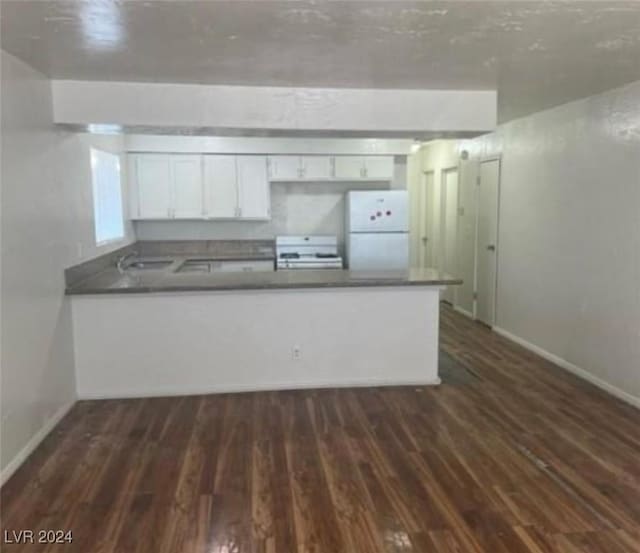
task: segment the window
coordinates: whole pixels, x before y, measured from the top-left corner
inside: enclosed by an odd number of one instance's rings
[[[119,156],[92,148],[91,153],[92,184],[93,194],[95,237],[97,246],[98,245],[124,238],[124,226],[120,166]]]

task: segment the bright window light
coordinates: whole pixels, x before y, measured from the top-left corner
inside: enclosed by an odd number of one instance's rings
[[[96,244],[100,245],[124,238],[124,227],[120,163],[119,156],[92,148],[91,153],[92,184],[93,196],[95,234]]]

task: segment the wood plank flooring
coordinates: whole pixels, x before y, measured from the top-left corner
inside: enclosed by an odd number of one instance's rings
[[[442,387],[298,391],[173,398],[79,402],[2,490],[2,528],[8,532],[28,529],[72,530],[73,543],[52,545],[4,543],[3,550],[27,552],[272,553],[464,552],[513,553],[611,553],[640,551],[640,413],[445,307],[442,314]]]

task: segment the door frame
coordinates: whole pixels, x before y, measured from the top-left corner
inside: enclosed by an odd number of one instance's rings
[[[494,319],[492,327],[496,326],[498,311],[498,298],[499,264],[500,246],[499,242],[500,228],[500,210],[502,187],[501,188],[502,174],[502,154],[481,157],[478,161],[476,183],[476,210],[475,233],[474,288],[473,316],[474,320],[478,320],[477,298],[478,288],[479,256],[478,257],[480,193],[481,183],[481,164],[494,161],[498,162],[497,192],[496,231],[495,272],[495,277],[493,285],[494,290],[493,307],[493,311]]]
[[[457,270],[458,252],[459,219],[460,199],[460,164],[442,167],[440,171],[440,249],[439,256],[442,262],[442,270],[444,270],[444,264],[446,257],[444,254],[446,246],[446,230],[444,233],[442,229],[446,229],[446,208],[448,193],[447,194],[446,178],[448,173],[455,171],[457,175],[457,182],[455,214],[455,261]],[[457,304],[457,286],[452,286],[452,296],[453,298],[452,307],[455,308]]]
[[[419,195],[418,197],[420,202],[418,214],[418,260],[420,260],[422,250],[424,247],[422,240],[422,225],[423,221],[422,216],[424,215],[430,224],[431,230],[434,229],[433,212],[430,216],[426,213],[427,207],[427,201],[426,203],[428,192],[427,187],[428,177],[431,176],[432,178],[432,195],[435,196],[435,190],[433,190],[435,186],[435,169],[429,169],[427,170],[422,170],[420,174],[420,184]],[[432,241],[432,258],[434,257],[433,248],[434,239],[432,235],[429,239]],[[426,251],[424,255],[426,261]]]

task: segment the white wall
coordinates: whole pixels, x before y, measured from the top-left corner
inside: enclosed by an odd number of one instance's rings
[[[123,150],[120,139],[72,135],[54,132],[50,81],[11,55],[1,52],[2,204],[1,208],[2,268],[1,297],[1,441],[0,464],[4,481],[75,399],[74,368],[70,306],[64,295],[63,269],[81,260],[120,246],[131,238],[102,249],[96,249],[93,237],[89,145],[93,143],[114,151]]]
[[[503,125],[495,133],[461,144],[477,159],[496,154],[502,154],[502,168],[498,264],[497,325],[511,335],[560,359],[568,368],[585,371],[585,376],[615,389],[640,406],[640,81],[622,88],[552,109]]]
[[[479,90],[409,90],[298,88],[276,87],[219,86],[182,84],[81,81],[53,81],[54,115],[56,123],[75,124],[116,124],[134,126],[193,128],[227,128],[240,129],[398,132],[486,131],[495,129],[497,104],[495,91]]]

